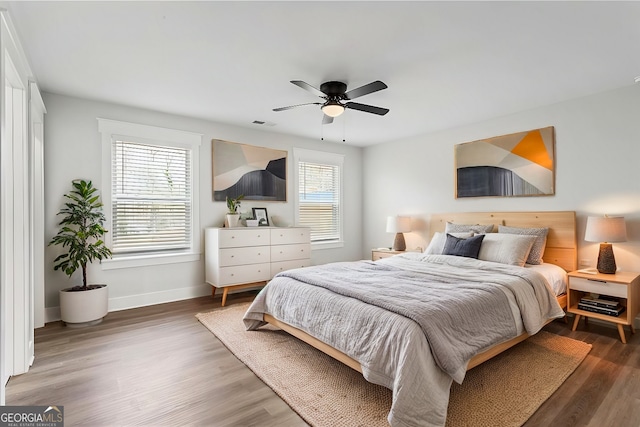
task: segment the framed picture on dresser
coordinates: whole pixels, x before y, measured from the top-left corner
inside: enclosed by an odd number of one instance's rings
[[[258,220],[258,225],[261,226],[269,226],[269,220],[266,208],[252,208],[253,216],[254,219]]]

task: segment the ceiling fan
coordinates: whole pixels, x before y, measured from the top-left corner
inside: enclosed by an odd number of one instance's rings
[[[285,107],[276,108],[272,111],[282,111],[308,105],[321,105],[321,109],[324,113],[323,124],[328,124],[332,123],[334,118],[342,114],[346,108],[357,110],[382,116],[389,112],[389,109],[353,102],[344,102],[375,92],[388,88],[386,84],[380,81],[376,81],[347,92],[347,84],[337,81],[330,81],[321,84],[320,89],[314,87],[303,81],[297,80],[293,80],[291,83],[316,95],[325,100],[325,102],[318,102],[294,105]]]

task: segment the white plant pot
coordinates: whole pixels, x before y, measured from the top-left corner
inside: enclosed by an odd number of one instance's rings
[[[227,219],[228,227],[238,227],[239,221],[239,214],[226,214]]]
[[[71,288],[64,289],[59,291],[60,301],[61,319],[69,326],[79,326],[96,324],[101,322],[103,317],[108,313],[108,290],[107,285],[93,285],[101,287],[84,291],[70,291]]]

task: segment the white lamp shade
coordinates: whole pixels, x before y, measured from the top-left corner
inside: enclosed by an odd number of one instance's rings
[[[411,231],[411,217],[393,216],[389,216],[387,219],[386,232],[391,233],[402,233]]]
[[[626,227],[624,217],[605,217],[588,217],[585,232],[585,241],[592,242],[622,242],[627,240],[626,231]]]

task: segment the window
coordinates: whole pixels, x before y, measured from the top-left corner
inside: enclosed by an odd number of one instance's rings
[[[295,168],[297,189],[296,194],[296,224],[300,226],[306,226],[311,228],[311,241],[313,246],[326,248],[331,247],[338,247],[343,245],[342,220],[342,177],[343,155],[299,149],[294,149]]]
[[[186,132],[108,120],[98,119],[103,143],[103,197],[108,230],[106,242],[114,254],[113,260],[106,261],[106,268],[114,268],[172,262],[191,261],[199,259],[196,255],[200,248],[198,212],[198,155],[201,135]]]

